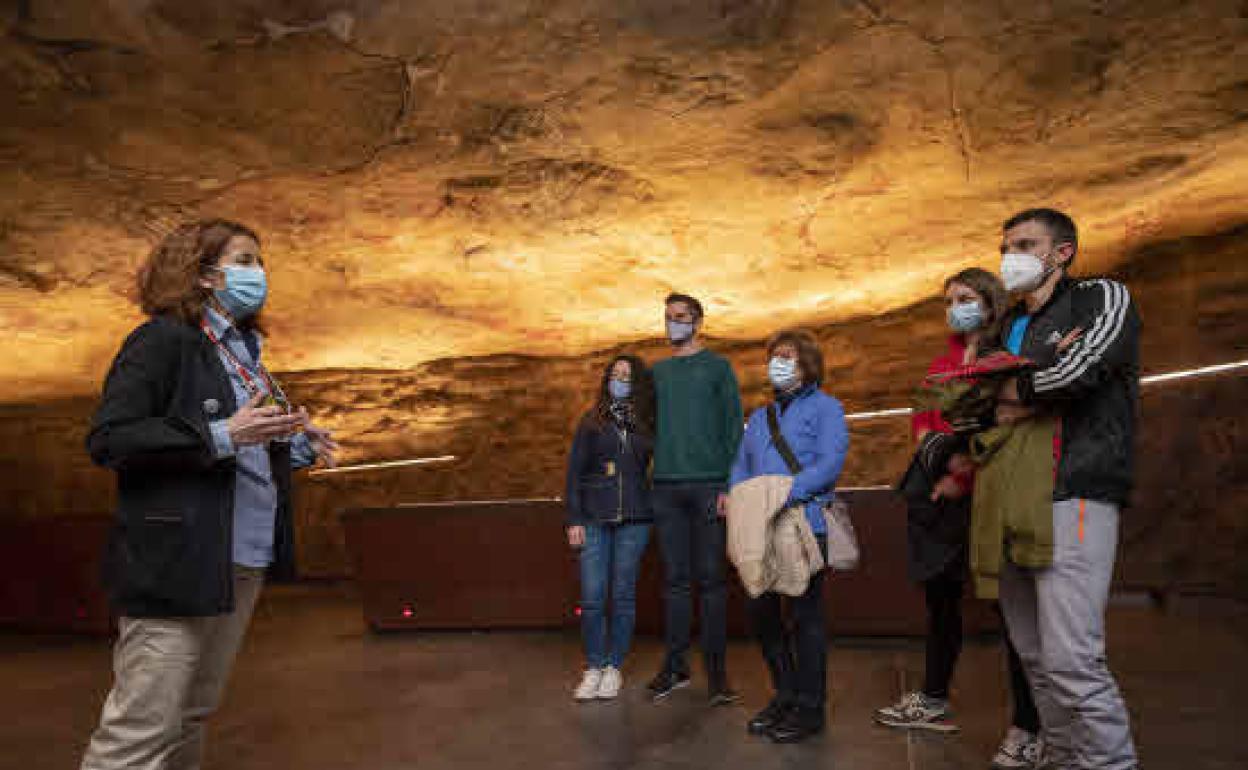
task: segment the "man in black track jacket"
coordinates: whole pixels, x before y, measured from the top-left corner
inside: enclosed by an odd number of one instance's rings
[[[1139,385],[1138,315],[1126,286],[1108,279],[1070,279],[1066,274],[1077,250],[1077,232],[1071,217],[1048,208],[1019,212],[1003,224],[1002,281],[1023,299],[1002,327],[1007,349],[1036,361],[1039,366],[1005,385],[996,414],[999,422],[1049,417],[1059,421],[1054,450],[1053,564],[1033,571],[1006,563],[1001,579],[1000,598],[1010,634],[1026,669],[1041,716],[1048,767],[1128,770],[1138,767],[1125,704],[1105,658],[1104,619],[1117,546],[1120,509],[1127,504],[1132,484],[1134,434]]]

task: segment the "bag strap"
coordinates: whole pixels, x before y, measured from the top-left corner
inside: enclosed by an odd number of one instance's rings
[[[772,441],[792,474],[797,475],[802,469],[801,465],[781,432],[777,412],[777,408],[774,404],[767,408],[767,417]]]

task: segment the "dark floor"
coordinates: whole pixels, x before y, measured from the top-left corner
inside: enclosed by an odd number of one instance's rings
[[[805,745],[779,747],[744,734],[744,720],[766,699],[762,665],[752,646],[737,642],[730,652],[732,675],[746,698],[740,706],[708,710],[698,689],[684,690],[658,706],[645,701],[640,689],[659,656],[656,640],[642,639],[627,669],[625,696],[615,703],[574,704],[569,697],[579,670],[577,639],[571,634],[533,633],[372,635],[366,632],[347,588],[307,587],[269,589],[236,670],[230,694],[210,736],[207,768],[324,770],[411,768],[632,769],[752,768],[928,769],[985,768],[1006,721],[1001,654],[992,639],[970,642],[954,687],[962,733],[948,737],[900,734],[871,724],[871,711],[917,683],[922,657],[915,641],[838,640],[829,657],[833,701],[829,733]],[[1223,615],[1190,609],[1164,614],[1151,609],[1120,607],[1111,612],[1111,659],[1127,694],[1145,768],[1208,770],[1248,767],[1242,698],[1248,670],[1248,634]],[[108,641],[0,635],[0,679],[5,697],[0,721],[0,769],[30,770],[74,768],[110,682]]]

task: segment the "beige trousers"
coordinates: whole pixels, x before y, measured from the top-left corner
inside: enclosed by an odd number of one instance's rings
[[[119,636],[114,647],[114,683],[82,762],[82,770],[196,770],[201,766],[205,719],[217,709],[263,584],[263,570],[234,566],[235,611],[227,615],[181,618],[120,618]]]

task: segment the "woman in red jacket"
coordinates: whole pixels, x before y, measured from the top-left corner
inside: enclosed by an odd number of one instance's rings
[[[950,722],[949,687],[962,646],[962,599],[966,578],[973,467],[968,457],[959,450],[955,431],[937,411],[915,413],[912,422],[913,436],[920,449],[910,473],[920,472],[927,481],[918,495],[907,484],[909,567],[910,577],[924,586],[928,617],[925,682],[922,690],[904,695],[899,702],[876,712],[876,721],[892,727],[938,731],[956,730]],[[931,362],[929,374],[949,372],[973,363],[977,358],[1000,347],[1000,326],[1009,299],[999,278],[987,271],[972,267],[948,278],[944,287],[947,321],[952,332],[946,351]],[[1005,634],[1014,703],[1014,722],[991,765],[999,770],[1034,767],[1038,757],[1039,718],[1017,654]]]

